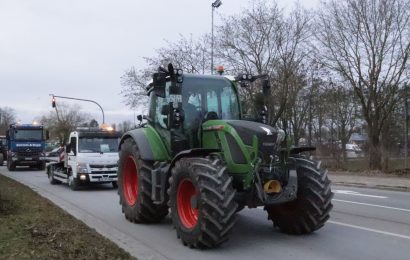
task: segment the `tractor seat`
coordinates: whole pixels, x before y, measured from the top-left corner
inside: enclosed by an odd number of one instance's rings
[[[213,120],[217,120],[219,119],[218,114],[214,111],[210,111],[206,113],[204,117],[204,121]]]

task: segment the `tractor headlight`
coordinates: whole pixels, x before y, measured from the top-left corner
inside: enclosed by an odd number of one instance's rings
[[[281,129],[278,130],[277,139],[277,144],[279,144],[283,142],[285,138],[285,134],[286,135],[284,131]]]
[[[86,163],[78,163],[77,166],[77,172],[80,173],[88,173],[88,168]]]

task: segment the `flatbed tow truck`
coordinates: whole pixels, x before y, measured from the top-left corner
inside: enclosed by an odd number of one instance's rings
[[[53,162],[47,165],[46,170],[49,180],[51,184],[67,183],[72,190],[77,190],[81,185],[103,183],[112,183],[113,187],[117,188],[118,151],[118,145],[121,134],[111,129],[87,128],[82,127],[70,133],[69,141],[65,146],[57,162]]]

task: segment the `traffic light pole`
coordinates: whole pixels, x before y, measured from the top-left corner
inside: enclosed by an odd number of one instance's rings
[[[101,105],[95,101],[93,100],[77,98],[63,96],[53,95],[55,94],[50,94],[53,98],[57,97],[60,98],[73,100],[89,102],[96,104],[101,110],[103,119],[103,124],[105,124],[105,116],[104,111]]]

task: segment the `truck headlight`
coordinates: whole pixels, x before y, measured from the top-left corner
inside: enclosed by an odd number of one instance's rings
[[[77,166],[77,172],[80,173],[88,173],[88,169],[87,164],[83,163],[78,163]]]

